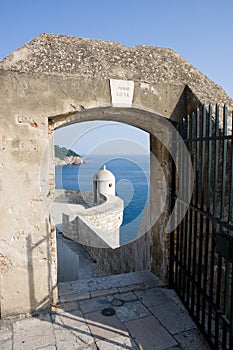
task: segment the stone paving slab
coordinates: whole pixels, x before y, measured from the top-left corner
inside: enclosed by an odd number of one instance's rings
[[[194,329],[192,330],[180,333],[176,335],[174,335],[174,337],[180,344],[183,350],[195,350],[206,349],[206,342],[203,336],[197,329]]]
[[[129,336],[126,328],[123,323],[122,324],[116,315],[108,317],[104,316],[100,311],[95,311],[97,312],[89,313],[85,315],[86,321],[90,329],[95,340],[108,340],[113,338],[117,336]]]
[[[55,346],[55,338],[53,332],[53,328],[50,315],[44,315],[37,318],[27,318],[23,320],[17,321],[13,323],[13,350],[30,350],[40,348],[45,348],[50,346]]]
[[[164,284],[156,277],[156,276],[149,271],[145,271],[145,275],[141,272],[137,272],[120,275],[115,275],[111,276],[85,280],[80,280],[73,282],[63,282],[58,284],[59,296],[59,300],[61,303],[74,301],[81,295],[83,296],[82,301],[86,296],[86,299],[89,299],[90,295],[93,297],[102,295],[119,293],[130,291],[145,289],[149,284],[154,287],[158,287]]]
[[[165,303],[169,303],[171,299],[165,294],[162,288],[151,288],[153,289],[149,289],[141,291],[135,291],[135,293],[145,306],[148,307],[152,306],[161,305]]]
[[[117,307],[115,308],[116,312],[116,314],[120,320],[120,321],[124,323],[130,321],[137,319],[143,318],[149,316],[151,316],[151,312],[139,301],[133,301],[131,302],[127,302],[122,306]]]
[[[79,309],[75,309],[77,310],[74,310],[66,312],[62,310],[58,310],[56,314],[54,315],[53,320],[54,324],[54,328],[58,327],[57,326],[61,327],[61,326],[74,332],[75,332],[83,326],[86,326],[86,323],[82,313]]]
[[[130,321],[126,323],[126,326],[133,337],[135,341],[138,345],[140,350],[163,350],[178,345],[178,343],[158,321],[154,316],[149,316],[149,317],[137,320]]]
[[[73,302],[77,300],[85,300],[90,298],[91,296],[90,292],[84,291],[82,292],[80,292],[59,296],[59,304],[68,303]]]
[[[108,297],[110,296],[103,296],[105,297],[92,298],[88,300],[81,301],[79,302],[80,308],[82,311],[84,315],[88,313],[100,310],[111,307],[111,298]]]
[[[97,281],[85,281],[84,286],[77,294],[80,284],[73,282],[62,286],[60,299],[64,299],[62,303],[53,308],[51,314],[39,315],[35,317],[0,320],[0,350],[86,350],[199,350],[209,350],[204,339],[182,305],[175,292],[164,287],[160,281],[152,276],[152,282],[149,281],[151,273],[146,272],[144,276],[143,272],[118,276],[104,277],[104,286],[109,288],[99,289],[102,278]],[[101,311],[105,308],[112,308],[116,311],[114,316],[104,316]],[[93,287],[91,291],[86,290],[88,286]],[[127,285],[127,280],[133,283]],[[145,285],[151,285],[150,289]]]
[[[169,303],[153,306],[149,307],[149,309],[152,313],[166,329],[168,329],[171,334],[176,334],[180,332],[189,330],[197,328],[195,324],[189,316],[187,312],[177,304],[173,303],[175,302],[170,301]]]
[[[98,278],[94,279],[84,280],[72,282],[69,282],[73,292],[76,293],[87,291],[92,292],[99,290],[109,290],[113,288],[119,288],[132,286],[138,286],[140,289],[148,287],[150,284],[150,287],[158,287],[164,285],[159,278],[149,271],[140,271],[136,272],[124,274]]]
[[[122,349],[129,350],[139,350],[139,349],[132,338],[128,336],[117,336],[112,339],[108,340],[97,341],[96,344],[97,345],[99,350],[118,350]]]
[[[12,322],[11,322],[7,320],[0,320],[0,349],[3,350],[12,350],[12,345],[13,331],[13,327]]]
[[[97,349],[95,343],[95,342],[89,330],[87,335],[86,332],[86,327],[80,327],[79,330],[79,335],[78,333],[74,334],[68,329],[61,327],[57,327],[54,332],[55,333],[56,343],[56,349],[59,350],[81,349],[92,349],[96,350]]]
[[[123,301],[124,302],[132,301],[136,301],[139,300],[139,299],[136,294],[137,293],[135,293],[131,291],[131,292],[122,293],[113,295],[111,301],[114,299],[119,299]]]
[[[93,298],[101,296],[110,295],[112,295],[118,292],[117,288],[110,288],[112,289],[103,290],[105,289],[100,290],[96,290],[91,292],[91,297]]]
[[[12,339],[7,339],[0,341],[0,349],[3,350],[12,350]]]

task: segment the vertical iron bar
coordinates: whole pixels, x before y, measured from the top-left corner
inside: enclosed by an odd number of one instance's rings
[[[180,286],[179,282],[180,274],[180,255],[179,253],[181,248],[180,247],[180,225],[178,225],[175,231],[176,235],[175,240],[175,282],[176,290],[179,295],[180,291]],[[179,176],[182,176],[180,171],[181,167],[181,161],[182,163],[180,151],[181,147],[179,141],[177,146],[178,148],[178,156],[177,163],[179,174]],[[179,130],[181,137],[182,135],[182,122],[179,126]],[[176,187],[178,184],[177,182],[178,180],[176,177]],[[177,196],[177,190],[176,192],[176,198]]]
[[[196,253],[197,243],[198,221],[198,215],[197,211],[195,211],[194,216],[194,222],[193,241],[194,239],[193,248],[193,262],[192,266],[193,274],[193,282],[191,298],[191,309],[194,316],[195,314],[195,306],[196,284],[195,286],[196,278]],[[196,128],[195,133],[195,137],[196,139],[195,144],[196,148],[195,149],[196,153],[195,166],[195,196],[194,203],[196,207],[198,207],[198,203],[199,181],[199,149],[200,149],[199,145],[199,141],[200,127],[199,123],[200,119],[199,109],[197,109],[196,112],[196,119],[195,126]],[[193,113],[192,116],[194,117]]]
[[[231,313],[229,318],[230,320],[230,325],[229,329],[230,327],[229,342],[229,349],[233,349],[233,296],[231,296]],[[233,265],[232,263],[231,274],[231,292],[233,295],[233,277],[232,279],[233,273]],[[233,114],[232,117],[233,119]]]
[[[232,123],[231,128],[232,126],[231,132],[231,136],[230,151],[231,149],[230,158],[230,184],[229,189],[230,187],[229,198],[229,202],[228,219],[228,223],[231,224],[232,224],[232,219],[233,215],[232,210],[233,212],[233,111],[232,114]],[[228,234],[233,233],[228,231]]]
[[[186,233],[187,231],[187,242],[188,246],[187,253],[187,268],[188,276],[187,280],[186,297],[186,303],[190,308],[190,278],[192,273],[191,271],[192,251],[192,211],[190,207],[187,214],[188,219],[187,220]],[[187,137],[189,141],[187,146],[190,154],[192,163],[193,163],[193,151],[192,130],[192,126],[190,122],[190,115],[188,115],[187,118]]]
[[[183,258],[183,266],[182,270],[183,274],[182,279],[182,290],[183,300],[187,301],[186,300],[187,294],[186,296],[187,282],[187,247],[187,235],[188,215],[189,213],[188,210],[183,220]],[[186,147],[188,146],[189,132],[189,126],[188,115],[185,120],[184,129],[184,137],[186,141],[185,143]],[[187,165],[183,163],[183,170],[184,176],[183,178],[184,190],[185,192],[187,187],[188,189],[188,183],[189,179],[185,172],[186,166]]]
[[[207,166],[207,176],[206,207],[206,211],[209,215],[210,213],[210,207],[211,185],[211,181],[212,175],[211,177],[212,161],[212,111],[212,107],[211,105],[209,106],[208,121],[207,119],[208,125],[208,145]],[[207,296],[207,294],[208,268],[209,268],[209,247],[210,225],[210,220],[208,216],[206,219],[205,247],[204,274],[203,280],[204,278],[204,284],[203,288]],[[205,299],[203,307],[202,316],[202,324],[205,325],[206,309],[206,302],[207,300]],[[208,332],[210,338],[211,334],[211,333],[208,328]]]
[[[215,347],[218,348],[219,338],[219,312],[220,304],[221,282],[221,272],[222,262],[222,258],[219,254],[218,259],[217,279],[216,288],[216,307],[217,311],[215,315]],[[216,139],[215,152],[216,150],[215,159],[215,168],[214,172],[215,176],[214,183],[214,201],[213,214],[214,218],[218,217],[218,210],[217,212],[218,206],[218,179],[219,157],[219,141],[220,140]],[[219,107],[220,106],[216,105],[216,128],[215,133],[216,137],[219,136]],[[216,234],[217,226],[215,220],[213,224],[214,230],[214,235],[216,238]]]
[[[221,196],[221,218],[220,216],[221,221],[224,221],[225,216],[224,213],[225,205],[226,187],[226,167],[227,149],[227,140],[228,139],[224,138],[223,143],[223,150],[222,155],[223,159],[222,170],[222,177]],[[226,106],[224,106],[223,115],[223,136],[227,136],[227,110]]]
[[[206,109],[204,105],[202,109],[201,124],[202,129],[201,132],[201,152],[200,159],[201,163],[200,184],[201,195],[200,196],[200,208],[203,212],[204,208],[204,185],[205,163],[205,149],[206,127]],[[197,280],[198,285],[197,292],[197,306],[196,308],[197,318],[199,321],[200,315],[200,306],[201,308],[200,301],[201,297],[202,279],[202,272],[203,268],[202,264],[203,252],[203,239],[204,235],[203,230],[203,216],[204,215],[200,214],[200,223],[199,238],[198,259],[198,276]]]
[[[213,189],[214,189],[213,194],[213,200],[212,217],[213,215],[212,223],[211,246],[210,269],[210,274],[209,293],[209,297],[210,303],[209,301],[208,323],[208,333],[211,337],[212,331],[212,319],[213,313],[214,293],[214,278],[215,256],[215,248],[216,244],[215,237],[216,227],[216,223],[214,219],[216,217],[217,195],[218,190],[217,186],[218,174],[218,168],[219,146],[219,142],[216,138],[218,137],[219,133],[219,118],[218,120],[219,114],[215,112],[215,121],[214,142],[215,142],[214,149],[214,160]],[[211,119],[212,117],[212,105],[210,109]],[[218,108],[216,105],[216,109]]]
[[[175,244],[175,231],[177,230],[173,230],[170,234],[170,252],[169,271],[169,282],[170,288],[174,288],[175,286],[175,280],[174,271],[175,263],[176,263],[174,258],[175,256],[175,248],[174,250]],[[171,196],[171,213],[173,209],[175,204],[176,188],[176,167],[174,161],[172,161],[172,173]],[[178,163],[178,158],[179,156],[177,144],[177,140],[173,140],[175,141],[173,147],[176,147],[176,153],[175,151],[176,157],[176,163]]]
[[[182,288],[183,276],[184,272],[182,268],[183,266],[184,248],[183,243],[184,245],[184,219],[183,219],[179,226],[180,228],[180,241],[179,260],[179,264],[180,268],[179,273],[179,293],[183,300],[182,290]],[[183,188],[184,186],[184,166],[183,148],[181,143],[180,145],[180,149],[179,153],[181,162],[180,171],[179,177],[180,175],[181,177],[181,181]],[[181,129],[181,135],[184,140],[185,134],[185,118],[182,118]],[[180,203],[181,207],[183,204],[184,203]],[[183,191],[185,189],[182,189],[182,193]]]
[[[225,222],[225,211],[226,189],[226,176],[227,154],[227,139],[224,137],[227,136],[227,110],[226,106],[224,106],[223,115],[223,134],[224,138],[223,143],[223,157],[222,172],[221,201],[221,221]],[[229,275],[230,269],[229,262],[226,258],[225,265],[225,280],[224,301],[224,313],[227,318],[228,311],[228,307],[229,285]],[[225,321],[223,324],[223,346],[226,347],[227,330],[227,326]],[[220,294],[220,298],[221,300],[221,296]]]
[[[230,147],[231,145],[230,164],[230,186],[229,199],[229,203],[228,220],[229,224],[232,224],[232,220],[233,212],[232,214],[233,208],[233,111],[232,113],[232,119],[231,138],[231,142]],[[229,319],[230,323],[229,332],[229,349],[233,349],[233,264],[230,265],[232,265],[231,272],[231,305]],[[228,234],[232,236],[233,233],[228,231]]]

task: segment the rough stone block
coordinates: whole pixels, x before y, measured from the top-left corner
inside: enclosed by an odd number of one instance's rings
[[[0,340],[0,349],[3,350],[12,350],[12,344],[13,346],[12,339],[8,339],[6,340]]]
[[[166,303],[168,303],[170,300],[166,295],[161,288],[156,288],[158,287],[155,288],[142,290],[140,291],[135,291],[135,293],[145,306],[149,307],[151,306],[160,305]]]
[[[57,350],[65,350],[86,349],[95,350],[97,349],[94,342],[89,330],[86,329],[86,327],[80,327],[79,329],[71,330],[73,329],[68,329],[61,327],[55,329],[56,347]]]
[[[12,323],[10,321],[4,320],[5,321],[1,320],[0,321],[0,342],[3,341],[1,342],[8,340],[12,338],[13,334],[12,327]],[[0,348],[1,350],[1,346]]]
[[[117,288],[113,288],[109,289],[98,290],[91,292],[91,297],[93,298],[101,296],[109,295],[113,295],[113,294],[117,293]]]
[[[78,300],[83,300],[83,298],[88,299],[86,298],[90,298],[90,293],[88,292],[82,292],[78,293],[74,293],[66,295],[64,295],[60,297],[59,298],[59,303],[61,304],[70,302],[74,302]]]
[[[117,350],[124,349],[137,350],[139,349],[132,338],[129,336],[115,336],[114,338],[101,340],[96,342],[96,346],[97,345],[99,350]]]
[[[149,316],[151,316],[151,313],[144,307],[140,301],[133,301],[131,302],[125,302],[124,305],[117,307],[115,307],[115,310],[118,317],[123,323],[133,320],[143,318]]]
[[[68,312],[70,311],[79,309],[79,306],[78,301],[73,301],[75,302],[70,302],[62,304],[60,304],[55,310],[57,311],[54,311],[60,313],[66,311],[64,312]]]
[[[176,341],[158,321],[153,315],[149,317],[143,318],[136,320],[130,321],[125,324],[129,331],[131,335],[134,339],[140,350],[150,349],[157,350],[163,350],[179,344]]]
[[[178,305],[176,304],[172,301],[169,302],[164,304],[149,307],[149,309],[162,324],[168,329],[171,334],[176,334],[183,331],[194,329],[196,328],[196,326],[186,311]]]
[[[114,299],[115,298],[123,300],[125,302],[131,301],[135,301],[139,299],[138,298],[133,292],[130,291],[125,293],[120,293],[113,295],[114,296],[110,299]]]
[[[54,348],[55,344],[55,338],[53,333],[41,335],[33,336],[31,336],[30,331],[29,333],[30,328],[28,328],[28,335],[15,335],[13,339],[13,350],[28,350],[45,348],[53,346]]]
[[[201,333],[196,329],[192,329],[194,330],[191,330],[174,335],[174,337],[180,344],[183,350],[200,350],[198,349],[204,350],[208,350],[210,349]]]
[[[62,311],[57,313],[54,318],[54,326],[63,326],[68,329],[71,329],[75,331],[78,327],[86,326],[86,328],[87,328],[85,320],[82,313],[79,309],[75,309],[77,310],[72,310],[68,312]]]
[[[79,302],[80,308],[84,314],[104,309],[104,308],[111,307],[111,301],[112,297],[108,297],[106,296],[104,297],[92,298],[88,300],[82,301]]]
[[[96,311],[96,312],[89,313],[85,315],[86,321],[96,341],[99,340],[111,339],[115,337],[120,335],[123,336],[128,336],[128,333],[125,327],[119,320],[116,315],[108,317],[103,315],[102,315],[100,311]]]

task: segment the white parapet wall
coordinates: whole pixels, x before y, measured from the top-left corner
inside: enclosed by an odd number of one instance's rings
[[[62,219],[62,233],[69,238],[84,245],[99,248],[112,248],[114,249],[120,246],[120,229],[123,219],[124,202],[118,197],[113,195],[103,194],[100,195],[102,204],[98,205],[94,205],[92,200],[93,196],[91,192],[71,191],[63,191],[63,190],[56,193],[55,207],[61,205],[63,214]]]

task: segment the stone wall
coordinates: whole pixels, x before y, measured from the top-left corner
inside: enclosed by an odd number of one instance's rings
[[[122,222],[123,212],[123,208],[118,208],[120,209],[113,212],[108,211],[91,215],[75,215],[75,218],[68,215],[64,213],[62,221],[62,231],[65,236],[83,244],[86,244],[97,247],[109,247],[115,248],[120,245],[120,226]],[[91,230],[88,230],[90,226]],[[91,231],[94,234],[90,234]]]
[[[102,231],[97,228],[88,221],[83,218],[76,218],[70,222],[69,216],[63,215],[64,220],[63,231],[64,236],[73,240],[83,245],[91,257],[107,275],[117,274],[130,272],[149,269],[150,265],[150,234],[148,233],[140,237],[136,240],[125,245],[119,247],[115,249],[109,248],[105,241],[101,240],[101,235]]]
[[[77,75],[85,77],[108,79],[110,76],[115,79],[121,79],[137,81],[141,81],[141,87],[148,96],[151,91],[156,99],[157,91],[152,89],[150,83],[164,83],[168,82],[172,84],[188,85],[198,99],[203,103],[211,103],[216,97],[219,103],[227,103],[233,107],[232,101],[222,89],[216,84],[211,81],[203,74],[186,61],[177,53],[171,49],[139,45],[134,48],[130,48],[122,45],[116,42],[103,41],[60,35],[42,34],[20,48],[1,62],[0,67],[13,71],[24,72],[28,74],[33,73],[38,73],[70,75]]]
[[[151,237],[150,233],[148,233],[131,242],[116,249],[104,248],[97,248],[89,246],[84,246],[84,247],[92,258],[100,267],[107,275],[118,274],[150,269],[150,247]]]
[[[104,247],[108,246],[115,248],[119,246],[120,234],[119,229],[123,219],[124,202],[117,196],[99,194],[99,203],[103,203],[96,205],[93,202],[93,193],[85,191],[65,190],[56,190],[56,196],[53,207],[55,216],[58,209],[55,203],[59,203],[60,207],[63,212],[62,217],[62,231],[65,236],[77,241],[79,239],[83,240],[83,237],[88,238],[89,245]],[[84,222],[89,226],[93,227],[94,234],[89,236],[84,227],[81,230],[81,227]]]
[[[122,222],[122,209],[118,212],[120,213],[104,210],[105,206],[102,205],[101,213],[93,213],[94,215],[75,215],[78,211],[75,207],[74,203],[79,204],[78,199],[83,202],[83,197],[93,199],[93,194],[89,192],[85,192],[66,190],[56,190],[56,201],[64,201],[64,212],[65,210],[66,203],[73,204],[72,209],[73,214],[69,214],[63,213],[62,222],[62,232],[64,236],[80,244],[82,244],[92,258],[107,275],[124,273],[149,269],[150,265],[150,233],[140,235],[136,240],[115,249],[112,249],[103,238],[106,231],[109,240],[110,235],[119,235],[119,214]],[[108,199],[103,195],[99,195],[103,198]],[[145,220],[146,216],[145,214],[143,220]],[[112,197],[116,196],[108,196]]]
[[[223,90],[172,50],[140,46],[135,48],[128,48],[116,43],[45,34],[38,37],[13,53],[0,63],[0,96],[1,100],[0,119],[1,126],[0,145],[0,189],[1,211],[0,253],[1,275],[0,306],[1,316],[38,311],[49,307],[55,301],[56,279],[56,241],[51,220],[51,211],[54,189],[53,144],[53,130],[58,127],[91,120],[109,120],[121,122],[141,128],[156,137],[160,133],[165,140],[166,134],[160,123],[163,119],[178,121],[195,107],[203,103],[226,102],[231,110],[233,102]],[[109,79],[121,79],[134,81],[134,96],[131,108],[118,108],[112,107]],[[153,231],[152,258],[152,266],[163,274],[166,263],[165,225],[166,212],[159,228]],[[157,176],[152,167],[151,174],[151,185]],[[152,149],[155,157],[160,148],[156,146]],[[151,201],[151,213],[155,203]],[[156,265],[163,260],[163,265]]]
[[[74,190],[68,190],[56,189],[54,196],[54,202],[69,204],[77,204],[82,205],[86,208],[90,208],[94,206],[94,197],[93,192]],[[106,197],[102,196],[99,196],[99,204],[103,204],[106,200]]]

